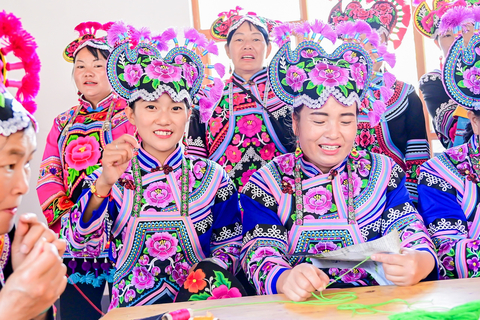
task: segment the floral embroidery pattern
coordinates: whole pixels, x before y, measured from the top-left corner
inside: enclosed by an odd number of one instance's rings
[[[144,198],[147,204],[160,208],[164,208],[173,200],[172,191],[170,187],[167,183],[163,182],[157,182],[149,185],[144,192]]]
[[[332,191],[322,186],[318,186],[320,187],[313,188],[307,191],[306,195],[304,197],[304,204],[306,212],[314,213],[319,215],[323,215],[329,211],[332,207]]]
[[[151,236],[147,236],[146,246],[149,254],[158,259],[163,261],[174,255],[177,251],[178,240],[169,233],[167,232],[163,232],[161,233],[156,233]]]
[[[69,167],[79,171],[95,165],[97,164],[100,158],[101,154],[100,150],[100,146],[96,138],[91,136],[73,138],[72,135],[70,142],[67,146],[65,150],[65,160]]]

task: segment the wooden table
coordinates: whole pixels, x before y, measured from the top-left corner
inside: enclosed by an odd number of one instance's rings
[[[428,301],[412,307],[430,310],[439,310],[435,307],[449,308],[460,305],[473,300],[480,300],[480,278],[472,279],[446,280],[420,283],[411,287],[383,286],[353,288],[345,289],[327,289],[324,293],[331,293],[337,291],[348,291],[355,292],[359,298],[349,303],[371,304],[383,302],[396,298],[403,299],[410,302]],[[321,318],[338,320],[345,319],[352,320],[352,312],[337,310],[337,305],[323,306],[313,306],[282,303],[269,303],[271,304],[252,305],[220,308],[211,310],[212,314],[220,320],[239,319],[317,319]],[[187,308],[197,309],[228,304],[267,301],[288,300],[283,294],[277,295],[259,296],[229,299],[178,303],[172,304],[162,304],[146,306],[114,309],[101,319],[130,320],[153,316],[164,312]],[[409,310],[404,304],[390,304],[380,309],[400,312]],[[388,314],[356,315],[353,319],[388,319]],[[195,315],[205,315],[207,311],[195,312]]]

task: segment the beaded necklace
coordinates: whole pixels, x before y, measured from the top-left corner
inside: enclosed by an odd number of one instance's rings
[[[102,131],[110,131],[112,126],[111,123],[111,119],[113,112],[115,103],[115,99],[114,97],[108,109],[106,118],[102,125]],[[77,107],[74,114],[70,119],[68,123],[64,128],[62,132],[63,137],[64,136],[68,135],[68,133],[79,113],[81,109],[81,102]]]
[[[138,149],[134,149],[134,155],[132,159],[132,167],[135,189],[134,199],[133,204],[133,209],[131,213],[131,217],[139,217],[142,206],[143,190],[141,170],[138,158]],[[189,204],[188,200],[189,190],[189,164],[186,158],[183,155],[182,160],[182,164],[181,171],[182,169],[181,182],[181,197],[180,212],[181,216],[187,217],[189,212]],[[170,166],[163,166],[165,167],[155,171],[163,170],[164,168]],[[171,171],[166,174],[169,174],[173,171]]]
[[[303,200],[303,186],[301,176],[301,161],[300,157],[303,153],[300,151],[295,151],[295,157],[297,158],[294,170],[295,186],[295,212],[296,216],[295,225],[303,225],[303,207],[304,209]],[[356,224],[356,221],[354,203],[353,180],[352,175],[352,167],[355,167],[355,161],[350,162],[348,158],[346,166],[347,168],[348,195],[347,203],[348,217],[348,224]],[[351,151],[353,156],[357,155],[358,157],[358,153],[355,149]],[[335,176],[333,174],[331,181]]]

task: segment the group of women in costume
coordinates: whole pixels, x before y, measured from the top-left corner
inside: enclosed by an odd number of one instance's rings
[[[390,41],[398,48],[408,25],[410,7],[401,0],[376,1],[368,10],[355,0],[342,9],[341,1],[331,11],[328,22],[284,23],[237,10],[222,13],[212,26],[211,35],[217,41],[226,41],[225,49],[234,66],[233,75],[223,83],[224,65],[205,63],[220,50],[215,42],[192,28],[182,30],[168,29],[159,34],[119,22],[103,24],[88,21],[76,27],[81,36],[66,47],[63,58],[73,63],[73,76],[79,92],[79,104],[56,117],[49,133],[36,189],[49,227],[68,243],[64,256],[69,282],[60,300],[60,314],[68,319],[99,317],[105,283],[110,284],[110,309],[146,304],[239,297],[249,294],[285,293],[290,300],[301,301],[330,284],[334,287],[377,285],[379,280],[365,269],[316,268],[308,256],[378,239],[396,230],[403,250],[396,254],[376,254],[370,259],[382,263],[386,279],[395,285],[415,285],[418,281],[480,276],[480,216],[477,212],[480,165],[480,81],[480,9],[466,1],[435,1],[433,10],[424,1],[418,5],[414,16],[416,28],[436,41],[445,53],[443,70],[425,75],[420,84],[430,113],[435,112],[435,128],[444,145],[451,148],[431,160],[421,100],[411,85],[402,82],[387,70],[395,65],[395,57],[386,50]],[[341,44],[328,54],[321,44],[326,41]],[[280,48],[273,53],[271,40]],[[271,62],[265,68],[265,59],[271,55]],[[466,142],[458,140],[466,133]]]

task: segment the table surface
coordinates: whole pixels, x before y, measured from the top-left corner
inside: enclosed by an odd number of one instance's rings
[[[359,298],[349,303],[372,304],[383,302],[397,298],[403,299],[411,303],[422,301],[422,303],[414,305],[411,309],[419,309],[440,311],[472,301],[480,299],[480,278],[474,279],[464,279],[423,282],[411,287],[383,286],[364,287],[343,289],[327,289],[323,293],[330,293],[344,291],[354,292]],[[345,319],[352,319],[351,311],[337,310],[337,305],[312,306],[281,302],[277,303],[235,306],[220,308],[213,308],[209,311],[220,320],[233,319],[316,319],[320,318],[340,320]],[[289,300],[282,294],[277,295],[259,296],[216,300],[163,304],[115,309],[106,314],[102,319],[129,320],[142,318],[157,315],[161,313],[186,308],[196,309],[240,303],[255,303],[269,301],[276,301]],[[408,311],[408,307],[404,304],[389,304],[380,308],[384,310],[399,312]],[[389,314],[378,313],[374,315],[355,315],[354,319],[387,319]],[[207,311],[195,312],[195,316],[205,315]]]

